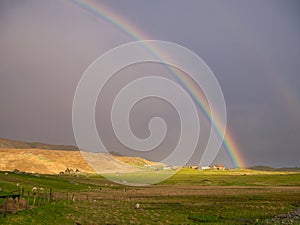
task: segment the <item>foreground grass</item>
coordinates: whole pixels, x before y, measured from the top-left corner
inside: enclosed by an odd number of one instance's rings
[[[10,215],[6,218],[0,218],[0,224],[95,224],[197,224],[201,223],[210,224],[253,224],[257,221],[263,223],[264,219],[269,219],[280,213],[287,212],[297,207],[300,207],[300,192],[292,193],[286,192],[276,193],[271,191],[267,193],[254,194],[219,195],[217,192],[215,195],[175,196],[151,196],[143,197],[136,196],[129,199],[123,199],[120,195],[118,199],[84,200],[78,200],[74,202],[66,201],[62,201],[50,203],[41,207],[37,207],[32,210],[28,210],[20,212],[16,215]],[[140,205],[140,209],[133,209],[137,201]]]
[[[159,184],[146,187],[127,187],[111,183],[100,176],[83,176],[79,177],[67,176],[45,176],[36,177],[28,175],[10,173],[6,175],[0,171],[0,188],[5,191],[11,191],[16,189],[16,182],[27,188],[34,186],[52,187],[58,193],[68,191],[76,196],[75,202],[68,200],[59,200],[28,210],[22,211],[15,215],[9,215],[4,219],[0,214],[0,224],[134,224],[256,224],[266,224],[265,221],[279,214],[284,213],[300,207],[300,173],[289,173],[267,172],[243,170],[225,171],[200,171],[184,169],[171,178]],[[140,203],[140,209],[133,209],[136,203]],[[293,224],[299,224],[296,220]],[[88,201],[85,196],[89,196]]]

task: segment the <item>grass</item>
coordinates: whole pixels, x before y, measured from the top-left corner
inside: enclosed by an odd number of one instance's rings
[[[200,171],[188,169],[183,169],[178,173],[174,176],[167,180],[161,183],[166,184],[185,184],[192,185],[231,186],[300,186],[300,173],[292,172],[277,172],[257,171],[245,169],[240,169],[225,171],[212,170]]]
[[[290,204],[296,202],[295,197],[285,193],[279,195],[274,198],[273,194],[269,195],[263,195],[259,198],[254,200],[249,195],[231,196],[169,196],[165,196],[145,198],[134,198],[130,200],[118,199],[118,201],[109,199],[100,201],[86,201],[80,200],[73,203],[62,201],[54,203],[28,211],[23,211],[16,215],[11,215],[7,218],[2,220],[0,224],[72,224],[76,223],[83,224],[197,224],[201,223],[210,224],[251,224],[258,219],[260,221],[274,216],[281,212],[285,212],[291,210],[294,206]],[[136,200],[140,203],[141,209],[135,211],[134,207]]]
[[[6,176],[4,172],[0,172],[0,188],[5,192],[16,190],[16,182],[30,190],[33,186],[51,187],[57,192],[69,192],[76,195],[76,202],[64,200],[56,201],[28,210],[22,211],[15,215],[9,215],[5,218],[0,217],[0,224],[112,224],[256,224],[266,224],[266,221],[281,213],[285,213],[300,207],[300,173],[268,172],[245,170],[219,171],[200,171],[189,169],[183,169],[174,176],[159,184],[142,187],[127,187],[112,183],[99,175],[77,176],[57,176],[43,175],[36,177],[30,175],[10,173]],[[140,209],[133,209],[136,203],[140,203]],[[296,221],[292,224],[300,224]],[[90,196],[87,201],[86,195]]]

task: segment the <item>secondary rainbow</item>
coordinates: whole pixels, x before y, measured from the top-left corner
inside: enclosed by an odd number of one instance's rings
[[[124,18],[117,14],[100,2],[96,2],[91,0],[70,0],[74,3],[81,8],[109,23],[113,25],[129,36],[135,40],[148,40],[149,38]],[[206,100],[196,84],[190,81],[183,75],[179,74],[172,70],[174,75],[176,79],[184,88],[190,95],[194,100],[210,122],[215,130],[219,136],[222,136],[220,132],[223,125],[219,122],[218,118],[211,119],[210,108]],[[230,157],[233,163],[237,167],[242,167],[246,165],[245,161],[241,155],[240,150],[230,131],[227,128],[224,136],[223,145]],[[155,49],[149,49],[156,54],[158,52]]]

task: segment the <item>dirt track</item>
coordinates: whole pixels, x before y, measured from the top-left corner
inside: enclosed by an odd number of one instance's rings
[[[262,187],[244,186],[211,186],[213,187],[205,186],[191,186],[171,185],[173,186],[165,185],[152,185],[154,186],[144,187],[129,188],[119,189],[114,190],[109,187],[98,190],[75,192],[74,193],[77,199],[86,200],[88,194],[90,199],[101,200],[116,200],[132,198],[136,199],[143,198],[141,199],[152,197],[175,197],[198,196],[211,197],[248,195],[254,196],[256,195],[270,193],[279,193],[283,192],[298,195],[300,194],[300,187],[291,187],[281,186],[277,187],[267,186]]]

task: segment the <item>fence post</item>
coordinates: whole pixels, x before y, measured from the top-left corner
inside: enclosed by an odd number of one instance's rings
[[[6,218],[6,216],[8,209],[8,201],[9,197],[7,195],[6,200],[6,204],[4,214],[4,218]]]
[[[37,204],[40,208],[41,204],[41,195],[39,191],[37,194]]]
[[[34,196],[33,203],[33,208],[35,206],[36,198],[36,193],[34,191],[33,196]]]
[[[52,201],[53,197],[53,191],[51,187],[50,189],[49,200]]]
[[[30,205],[30,191],[28,191],[27,202],[27,207],[31,206]]]
[[[17,200],[16,209],[16,213],[20,212],[19,211],[19,207],[20,201],[21,196],[20,195],[14,199]]]

